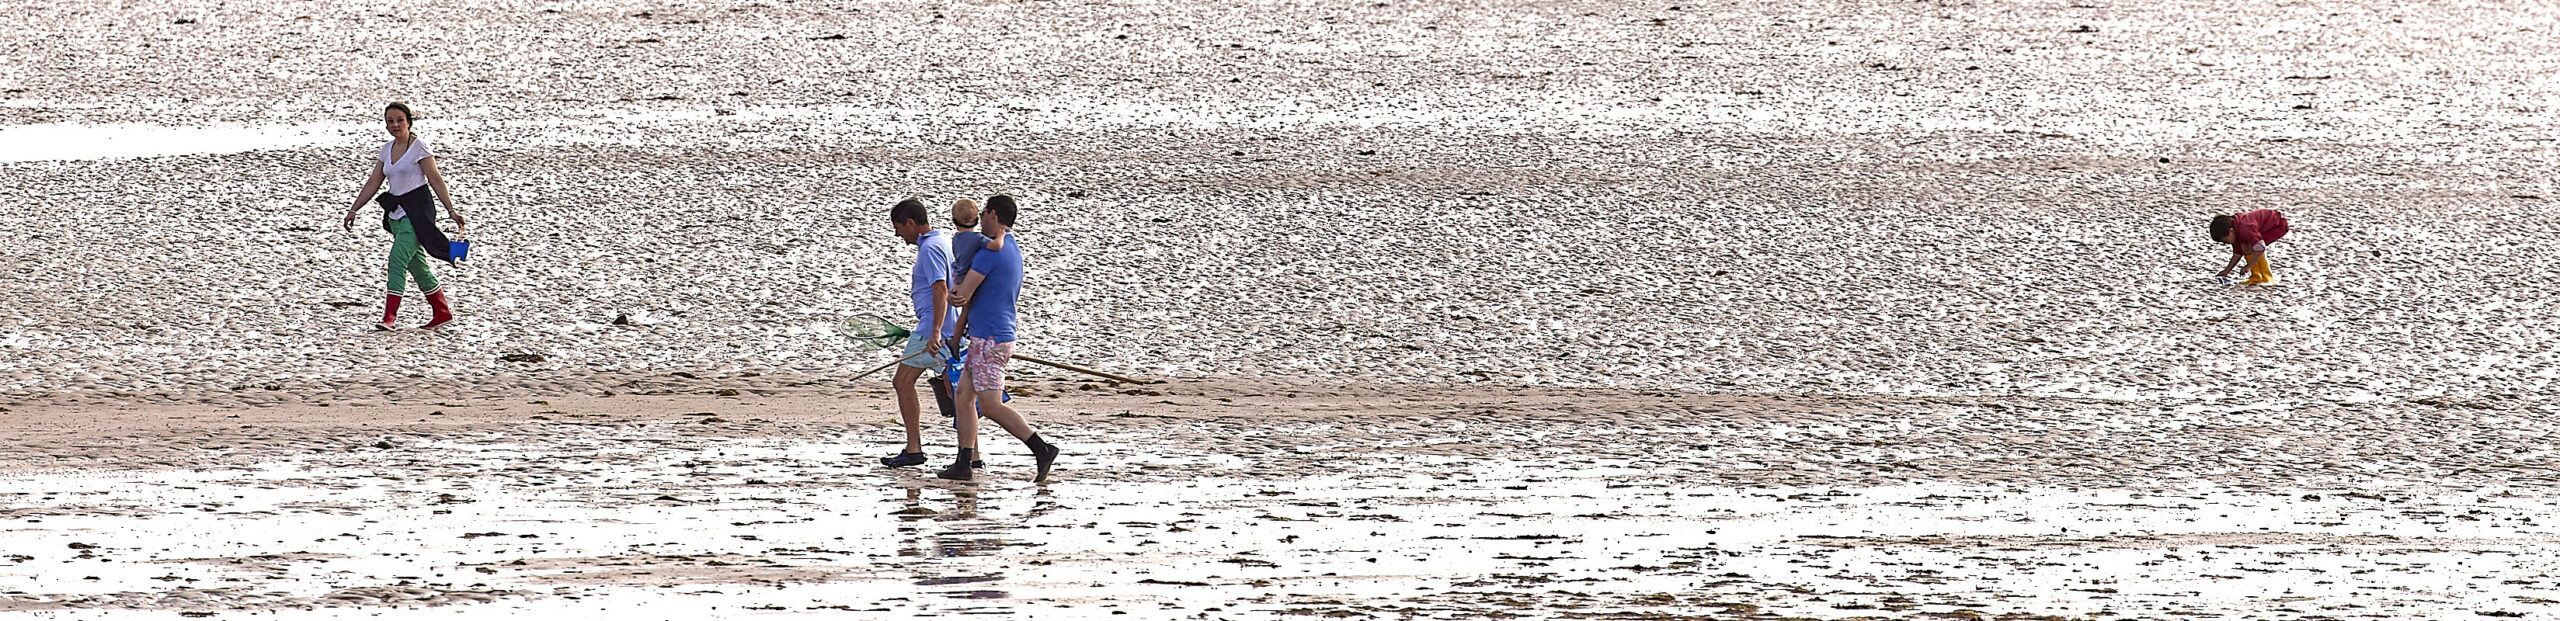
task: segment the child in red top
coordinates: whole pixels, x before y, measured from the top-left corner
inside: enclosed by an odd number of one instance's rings
[[[2245,259],[2248,263],[2249,278],[2242,284],[2267,284],[2273,280],[2265,254],[2268,245],[2277,241],[2288,232],[2288,222],[2278,211],[2261,209],[2246,212],[2233,216],[2215,216],[2209,224],[2209,233],[2215,241],[2233,246],[2231,259],[2217,275],[2218,278],[2227,278],[2235,267]]]

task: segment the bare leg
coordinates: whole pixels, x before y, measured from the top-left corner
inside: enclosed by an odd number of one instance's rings
[[[955,391],[954,405],[959,448],[954,463],[937,474],[939,478],[962,481],[973,480],[977,461],[977,425],[976,400],[965,397],[971,393],[964,391]],[[974,378],[964,369],[958,380],[959,384],[965,386]]]
[[[978,391],[974,391],[974,371],[964,368],[955,386],[955,409],[957,413],[958,438],[959,448],[973,451],[977,448],[978,430],[978,407],[981,402],[977,397]]]
[[[962,423],[957,420],[962,417],[973,419],[977,418],[977,401],[975,392],[965,388],[970,377],[964,368],[961,374],[951,378],[952,384],[953,411],[955,415],[955,430],[961,425],[974,425],[974,423]],[[971,437],[974,444],[974,433]]]
[[[976,419],[981,415],[994,421],[1027,447],[1034,457],[1036,470],[1035,483],[1045,483],[1062,450],[1041,438],[1022,415],[1004,403],[1002,390],[982,388],[975,375],[965,378],[963,385],[973,397],[965,433],[971,446],[975,445]],[[1005,345],[994,352],[979,354],[1000,356],[1009,355],[1010,347]],[[994,373],[1002,373],[1000,357],[995,365],[989,365]]]
[[[895,392],[901,419],[906,435],[905,453],[921,453],[920,422],[920,405],[916,382],[926,370],[900,364],[891,381]]]
[[[1017,439],[1026,439],[1036,434],[1025,418],[1002,401],[1001,390],[974,391],[984,415]]]

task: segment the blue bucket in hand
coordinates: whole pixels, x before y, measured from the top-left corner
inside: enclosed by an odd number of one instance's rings
[[[471,245],[469,241],[465,240],[454,240],[449,243],[449,255],[452,261],[461,261],[466,258]]]

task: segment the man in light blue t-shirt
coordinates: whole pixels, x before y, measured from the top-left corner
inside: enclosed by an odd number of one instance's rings
[[[1023,252],[1018,240],[1007,237],[1017,218],[1016,200],[1007,195],[990,196],[980,215],[980,228],[989,239],[1000,242],[976,253],[968,274],[953,294],[953,303],[968,308],[969,322],[967,328],[968,356],[954,393],[959,425],[959,455],[955,463],[937,475],[948,480],[972,480],[977,454],[977,423],[980,412],[1026,444],[1035,457],[1037,472],[1034,482],[1044,482],[1061,450],[1040,437],[1023,416],[1002,402],[1004,366],[1010,361],[1016,334],[1016,309],[1024,274]]]
[[[956,327],[954,313],[950,310],[952,262],[948,237],[931,227],[923,203],[909,198],[893,206],[889,216],[898,237],[917,247],[917,255],[911,270],[910,299],[918,318],[892,381],[906,435],[905,448],[896,456],[881,458],[884,465],[895,467],[919,465],[925,462],[920,435],[920,405],[914,382],[929,370],[938,370],[950,356],[947,343]],[[948,384],[938,377],[931,381],[938,404],[948,415],[954,412],[954,402]]]

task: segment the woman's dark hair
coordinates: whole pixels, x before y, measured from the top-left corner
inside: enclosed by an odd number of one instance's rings
[[[2209,222],[2209,236],[2213,241],[2222,242],[2225,235],[2229,234],[2234,229],[2234,217],[2227,215],[2217,215]]]
[[[413,128],[419,117],[411,108],[404,103],[400,102],[391,102],[385,108],[386,111],[393,110],[397,110],[403,113],[405,119]]]
[[[994,215],[997,221],[1008,228],[1015,225],[1018,209],[1015,199],[1008,195],[1000,195],[989,196],[982,210],[982,216],[990,214]]]
[[[923,203],[916,199],[909,198],[894,205],[890,211],[890,221],[899,224],[913,223],[918,224],[928,223],[926,210]]]

